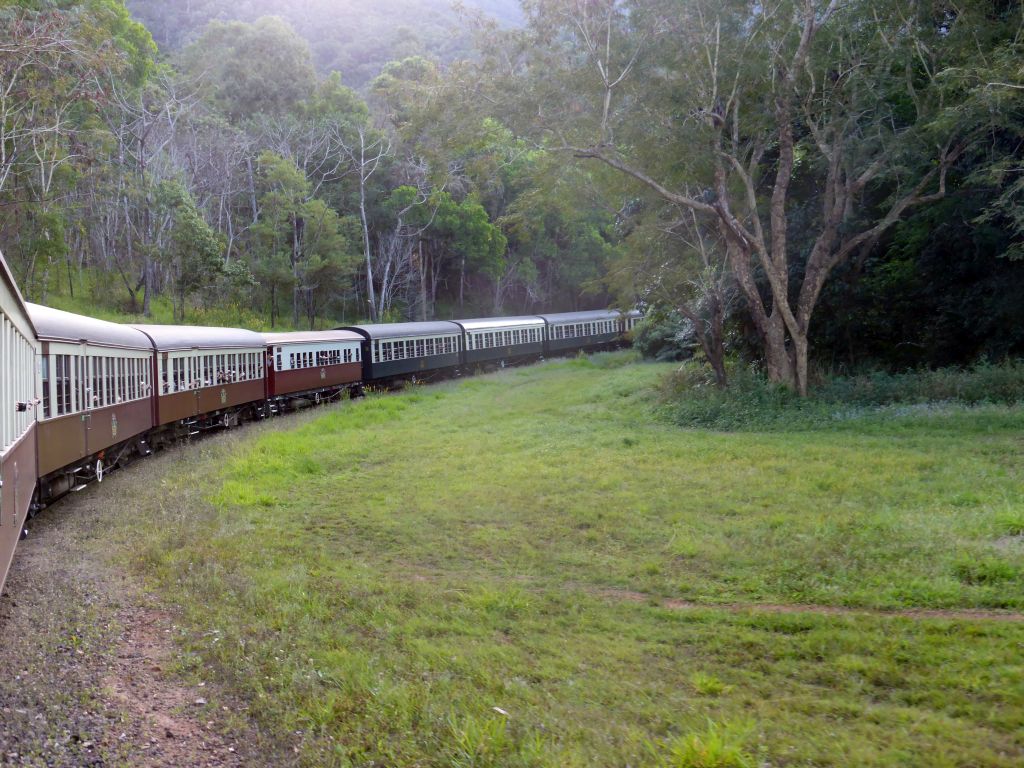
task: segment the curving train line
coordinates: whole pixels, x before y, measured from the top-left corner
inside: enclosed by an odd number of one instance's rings
[[[384,385],[616,344],[638,323],[641,313],[608,310],[527,316],[349,326],[333,330],[262,334],[233,328],[116,324],[24,302],[8,266],[0,254],[0,588],[4,582],[27,518],[61,496],[102,480],[105,472],[188,436],[270,416],[301,404],[359,394],[365,384]]]

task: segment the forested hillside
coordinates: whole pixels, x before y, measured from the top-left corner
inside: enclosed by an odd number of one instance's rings
[[[127,5],[134,18],[146,25],[162,51],[174,52],[196,39],[209,21],[254,21],[263,16],[276,15],[288,21],[309,44],[317,70],[322,73],[339,72],[347,86],[362,87],[378,74],[388,61],[416,55],[448,61],[468,55],[473,47],[468,27],[454,7],[452,0],[300,0],[293,2],[274,0],[250,0],[243,2],[228,0],[129,0]],[[468,0],[463,4],[465,14],[481,14],[506,26],[520,25],[523,19],[518,0]]]
[[[640,336],[644,349],[667,358],[697,351],[725,387],[728,356],[752,363],[774,381],[805,393],[817,370],[934,366],[996,360],[1024,353],[1024,11],[1020,0],[952,5],[785,0],[755,5],[727,0],[562,0],[474,2],[461,14],[441,2],[157,2],[108,0],[3,0],[0,7],[0,245],[29,298],[100,314],[275,327],[641,305],[652,319]]]

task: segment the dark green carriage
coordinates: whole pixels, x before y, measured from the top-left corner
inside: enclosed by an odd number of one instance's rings
[[[338,328],[356,333],[363,337],[362,349],[364,380],[374,381],[409,378],[424,378],[433,372],[460,366],[462,349],[462,329],[452,321],[424,322],[358,325]]]
[[[464,331],[464,360],[467,365],[484,365],[502,361],[541,356],[544,350],[545,322],[538,316],[526,316],[524,317],[501,317],[458,320],[454,321]]]
[[[597,310],[590,311],[540,315],[546,324],[546,352],[552,354],[561,352],[594,348],[611,345],[621,340],[621,313],[616,310]]]

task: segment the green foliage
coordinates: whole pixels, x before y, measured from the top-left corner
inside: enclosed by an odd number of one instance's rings
[[[204,287],[215,284],[221,271],[221,258],[224,248],[224,242],[210,227],[203,218],[190,194],[179,182],[164,181],[160,183],[155,192],[157,208],[170,218],[169,243],[160,250],[159,258],[170,267],[174,282],[174,294],[176,298],[175,319],[183,322],[186,312],[186,301],[189,295]]]
[[[503,268],[507,240],[499,228],[492,224],[488,215],[478,200],[471,196],[460,202],[455,202],[447,192],[441,191],[434,194],[428,203],[433,215],[430,225],[430,232],[439,242],[438,247],[448,250],[465,263],[470,270],[495,278]]]
[[[191,0],[187,4],[163,0],[127,0],[132,13],[150,28],[164,49],[172,52],[196,37],[203,27],[212,20],[236,20],[250,23],[264,15],[282,15],[309,41],[317,68],[321,73],[340,72],[353,87],[363,87],[375,77],[389,61],[415,55],[422,55],[447,61],[465,56],[471,49],[471,42],[464,24],[448,0],[306,0],[300,5],[271,0],[248,0],[244,4],[228,0]],[[517,0],[471,0],[464,5],[471,10],[479,9],[506,24],[521,24],[522,16]]]
[[[661,768],[753,768],[755,762],[727,732],[710,720],[704,732],[677,737],[666,743],[663,753],[659,755],[657,765]]]
[[[1022,552],[999,522],[1020,511],[1022,408],[921,414],[812,432],[722,434],[681,430],[652,416],[654,388],[673,365],[623,364],[628,355],[556,362],[360,400],[233,432],[108,479],[111,495],[134,503],[111,506],[99,548],[141,573],[154,604],[174,613],[185,686],[203,681],[217,727],[224,707],[243,712],[280,752],[257,756],[267,764],[593,766],[796,765],[883,768],[902,763],[1011,768],[1024,752],[1023,624],[970,613],[966,608],[1023,608]]]
[[[763,375],[751,368],[733,364],[730,371],[730,388],[725,391],[717,390],[703,369],[693,364],[686,365],[666,379],[664,415],[682,426],[724,430],[781,430],[833,428],[847,422],[865,421],[875,423],[895,419],[944,415],[983,405],[1003,406],[1024,403],[1024,362],[1008,362],[1000,365],[978,365],[968,369],[944,369],[893,374],[881,372],[856,376],[830,376],[817,383],[808,398],[800,398],[784,387],[767,381]]]
[[[649,312],[644,319],[633,331],[633,345],[645,358],[663,362],[683,360],[693,356],[696,346],[692,330],[683,319],[673,312]]]
[[[232,120],[240,120],[260,114],[279,115],[293,109],[314,91],[315,78],[309,45],[283,19],[268,16],[258,19],[252,24],[241,22],[211,22],[200,38],[184,52],[184,63],[193,76],[201,77],[215,103]]]

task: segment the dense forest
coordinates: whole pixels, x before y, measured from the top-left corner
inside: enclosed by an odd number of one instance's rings
[[[241,21],[251,23],[265,16],[280,16],[309,44],[315,68],[322,73],[339,72],[346,85],[360,89],[377,76],[388,62],[414,56],[422,56],[446,63],[471,55],[473,43],[469,26],[463,22],[451,0],[292,0],[189,0],[128,0],[127,6],[133,17],[147,27],[161,51],[174,52],[195,41],[210,21]],[[466,0],[462,8],[463,14],[483,16],[505,26],[522,25],[523,16],[517,0]]]
[[[114,313],[171,315],[179,321],[301,327],[360,319],[393,320],[641,305],[651,316],[640,340],[651,353],[674,357],[695,348],[725,385],[727,355],[754,361],[773,379],[804,392],[815,370],[962,364],[1024,353],[1024,8],[1019,0],[967,3],[684,0],[478,0],[453,7],[444,2],[130,0],[0,0],[0,245],[29,299]]]

